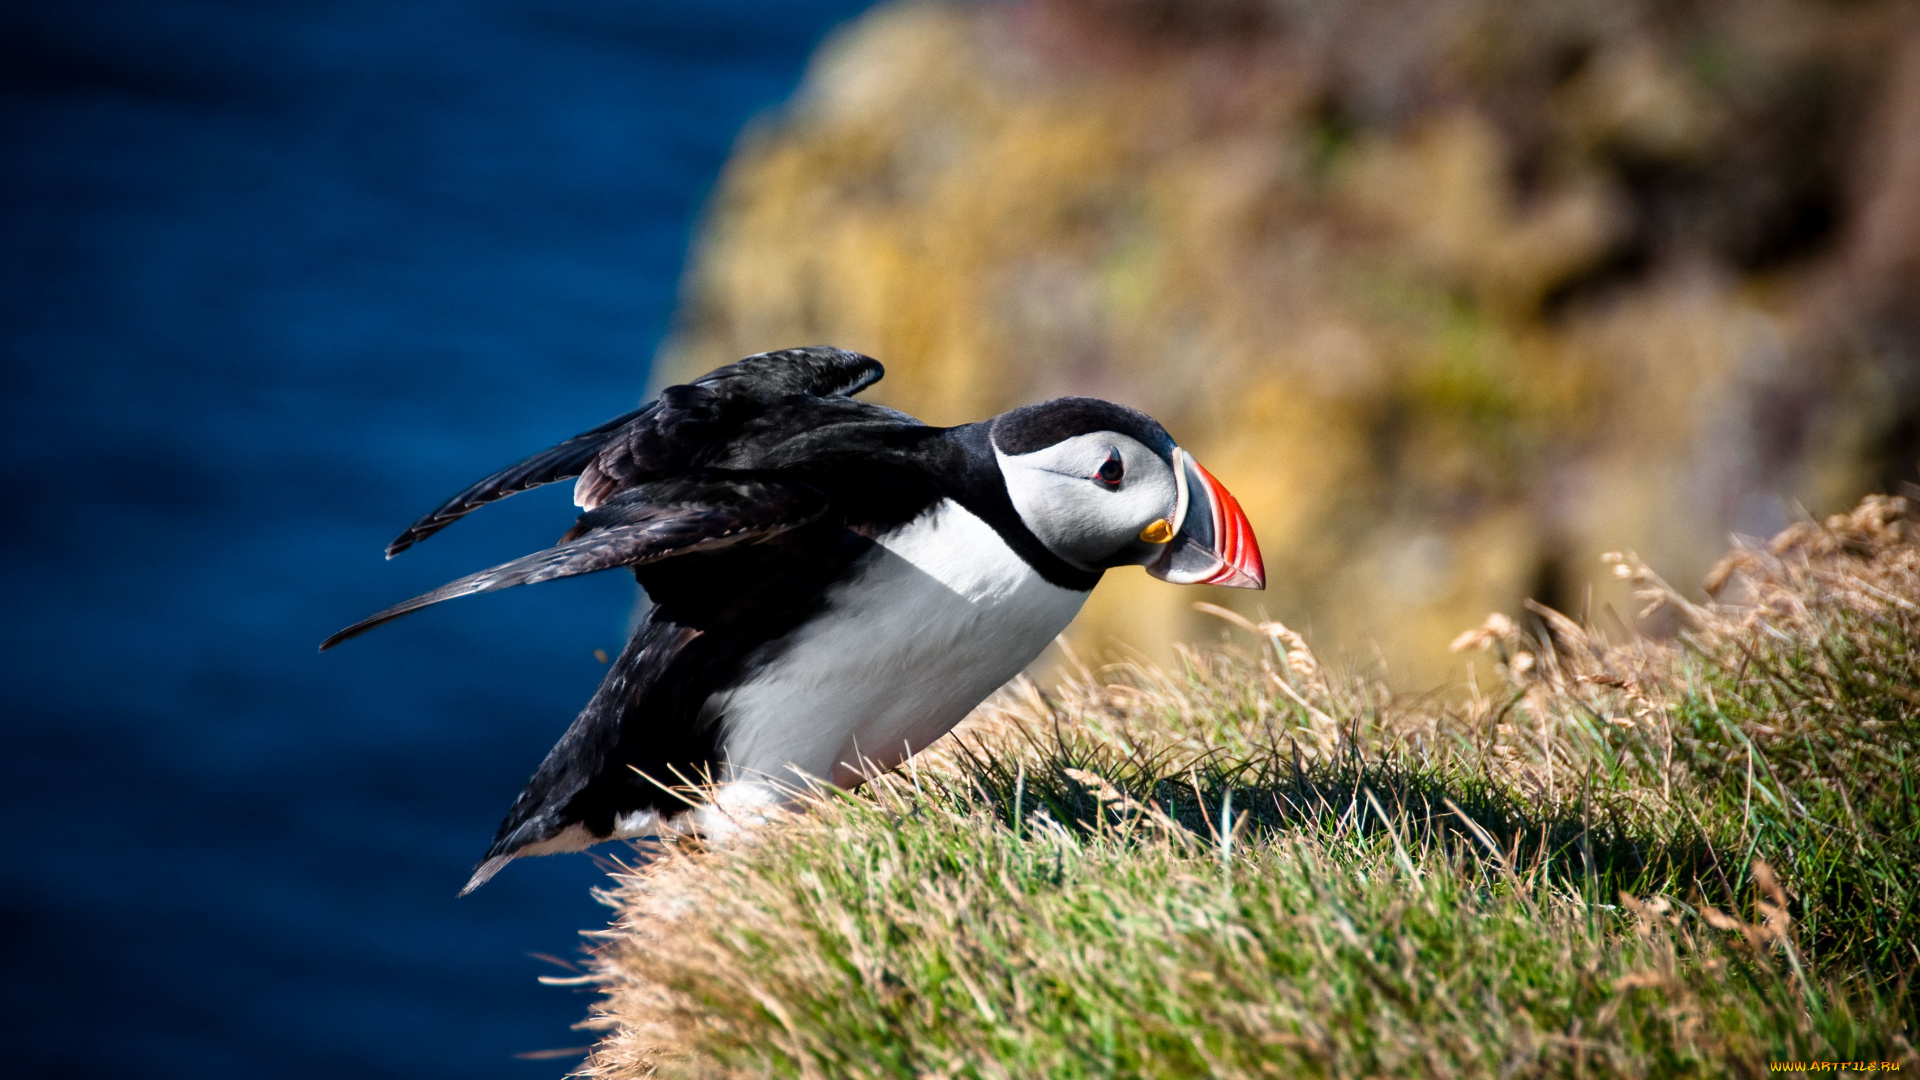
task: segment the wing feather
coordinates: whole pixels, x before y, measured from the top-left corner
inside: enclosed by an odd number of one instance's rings
[[[708,386],[729,394],[747,393],[765,399],[797,394],[819,397],[852,396],[883,378],[885,369],[877,360],[859,353],[830,346],[811,346],[759,353],[695,379],[694,385]]]
[[[805,485],[746,481],[712,482],[705,485],[682,480],[665,492],[644,487],[629,492],[619,501],[583,516],[584,534],[556,546],[459,579],[377,613],[325,639],[321,651],[405,615],[445,600],[625,566],[638,566],[668,558],[766,539],[818,519],[827,510],[826,496]],[[671,496],[675,501],[665,506],[647,497]]]
[[[813,346],[757,354],[713,371],[685,385],[670,386],[652,403],[609,421],[477,481],[418,519],[385,547],[390,559],[486,504],[542,485],[578,477],[574,501],[588,511],[611,499],[625,487],[696,466],[705,448],[732,422],[780,398],[792,396],[843,397],[852,395],[883,378],[885,368],[869,356],[828,346]]]
[[[612,433],[636,420],[655,406],[650,405],[618,417],[477,481],[417,520],[386,546],[386,557],[391,558],[446,527],[480,506],[550,483],[574,478],[600,453]]]
[[[878,381],[885,371],[878,361],[858,353],[821,345],[757,354],[704,375],[689,384],[669,387],[661,393],[659,415],[613,434],[580,473],[575,489],[575,504],[590,511],[626,487],[701,463],[717,433],[735,431],[740,423],[783,400],[795,397],[844,398]]]

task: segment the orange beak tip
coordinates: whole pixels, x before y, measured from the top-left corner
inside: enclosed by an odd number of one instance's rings
[[[1237,499],[1213,476],[1195,461],[1195,467],[1207,488],[1213,507],[1217,556],[1222,564],[1218,572],[1207,579],[1207,583],[1239,588],[1263,590],[1265,586],[1264,564],[1253,529]]]

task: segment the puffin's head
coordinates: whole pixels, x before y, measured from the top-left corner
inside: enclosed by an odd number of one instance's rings
[[[1023,523],[1054,555],[1079,568],[1093,570],[1126,565],[1144,565],[1152,575],[1174,583],[1201,583],[1263,589],[1265,572],[1253,532],[1237,501],[1151,418],[1142,413],[1098,399],[1067,397],[1013,410],[993,419],[990,434],[1010,498]]]

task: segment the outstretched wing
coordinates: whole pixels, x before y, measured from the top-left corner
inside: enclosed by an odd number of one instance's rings
[[[635,488],[582,517],[578,526],[557,546],[478,572],[379,612],[329,637],[320,646],[321,651],[399,617],[445,600],[625,566],[637,566],[676,556],[763,540],[818,519],[828,507],[825,495],[802,484],[705,477],[684,479]]]
[[[832,397],[853,395],[885,375],[878,360],[826,345],[761,353],[716,370],[688,384],[668,387],[655,402],[616,418],[476,482],[416,521],[386,546],[389,559],[483,505],[546,484],[579,477],[574,499],[583,509],[593,509],[628,484],[671,474],[699,464],[701,452],[756,406],[793,395]]]
[[[819,346],[762,353],[713,371],[684,386],[668,387],[659,400],[660,412],[611,433],[601,449],[580,472],[573,501],[589,511],[628,486],[708,463],[742,424],[774,404],[789,399],[847,397],[879,380],[885,372],[878,361],[860,354],[831,347]]]
[[[624,427],[654,407],[650,405],[616,418],[491,475],[466,488],[415,522],[386,546],[386,557],[391,558],[449,525],[474,509],[502,498],[554,482],[575,478],[604,446],[610,433]]]

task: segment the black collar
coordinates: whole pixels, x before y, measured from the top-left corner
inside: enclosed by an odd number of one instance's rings
[[[953,459],[933,465],[945,494],[987,523],[1008,545],[1044,579],[1057,586],[1076,591],[1090,591],[1101,579],[1102,571],[1077,568],[1054,554],[1026,527],[1012,503],[989,434],[990,420],[944,430],[941,441],[951,448]]]

